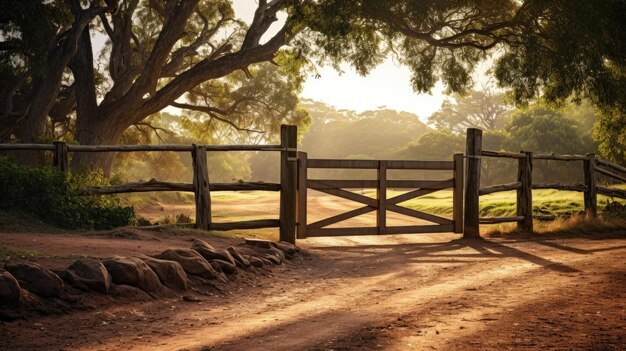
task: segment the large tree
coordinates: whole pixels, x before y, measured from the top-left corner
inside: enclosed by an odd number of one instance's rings
[[[467,128],[478,128],[491,131],[502,128],[506,122],[506,118],[512,107],[504,101],[504,94],[486,90],[474,90],[463,96],[457,95],[452,98],[444,100],[440,109],[428,118],[429,123],[438,129],[443,129],[458,133],[464,133]]]
[[[235,71],[250,72],[250,67],[261,62],[271,62],[281,50],[289,50],[294,58],[337,63],[348,61],[364,74],[383,59],[391,51],[413,71],[412,83],[416,91],[429,91],[440,78],[452,92],[464,92],[471,84],[471,70],[494,48],[503,54],[495,62],[495,74],[501,84],[512,88],[514,98],[521,103],[540,94],[552,100],[563,100],[571,96],[588,98],[595,104],[623,116],[625,108],[625,75],[624,26],[626,13],[624,0],[591,1],[539,0],[419,0],[260,0],[251,24],[243,23],[236,18],[229,0],[169,0],[81,1],[77,0],[33,1],[5,0],[0,9],[1,64],[3,77],[1,115],[5,140],[11,131],[16,131],[22,141],[36,140],[43,132],[46,118],[74,112],[76,116],[76,141],[85,144],[117,143],[126,128],[171,105],[184,104],[184,109],[209,111],[226,119],[237,106],[216,107],[214,99],[201,99],[199,107],[191,107],[187,94],[202,85],[223,80]],[[101,72],[93,64],[91,34],[101,31],[109,40],[104,56],[106,63]],[[75,164],[109,168],[111,159],[78,153]],[[42,47],[33,48],[41,33],[31,28],[34,22],[46,29]],[[286,18],[271,29],[279,13],[284,13]],[[52,16],[36,16],[41,12]]]

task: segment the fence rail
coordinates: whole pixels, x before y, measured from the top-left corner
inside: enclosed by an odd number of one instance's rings
[[[189,152],[192,158],[193,178],[191,183],[181,183],[160,181],[153,179],[143,182],[134,182],[106,187],[94,187],[75,192],[75,196],[162,191],[172,191],[191,192],[195,193],[196,219],[196,227],[207,230],[255,229],[276,227],[280,228],[280,240],[295,243],[295,204],[297,159],[296,158],[297,146],[296,142],[297,130],[295,126],[282,125],[281,130],[281,144],[275,145],[156,145],[71,145],[61,142],[50,144],[0,144],[0,151],[53,151],[52,166],[63,172],[69,172],[69,153],[84,152]],[[272,151],[281,153],[281,183],[248,182],[226,183],[210,183],[208,175],[207,152],[227,152],[229,151]],[[266,219],[225,223],[212,223],[210,191],[249,191],[251,190],[270,191],[281,191],[279,219]]]
[[[533,231],[533,219],[544,220],[554,220],[556,216],[546,215],[532,215],[532,189],[550,189],[581,192],[584,194],[584,210],[589,215],[594,217],[597,213],[597,194],[626,199],[626,190],[597,185],[596,176],[600,175],[626,183],[626,168],[598,158],[595,154],[579,155],[537,154],[524,151],[518,153],[512,152],[482,150],[482,130],[471,128],[467,130],[467,153],[468,165],[466,179],[464,233],[465,238],[478,236],[479,224],[488,224],[512,222],[516,222],[521,230]],[[533,160],[568,161],[582,161],[582,166],[584,177],[584,183],[561,184],[557,182],[545,183],[533,183],[532,178]],[[494,185],[480,188],[480,160],[485,157],[506,158],[518,160],[518,170],[517,181],[513,183]],[[479,196],[500,192],[513,190],[517,191],[516,202],[516,215],[504,217],[479,217]]]

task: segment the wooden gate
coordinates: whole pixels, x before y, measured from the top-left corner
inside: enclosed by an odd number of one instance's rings
[[[298,238],[326,236],[370,235],[450,232],[463,233],[463,154],[456,154],[452,161],[413,161],[326,159],[308,159],[306,153],[298,152],[297,230]],[[357,202],[365,206],[312,223],[307,223],[307,189],[312,189],[331,195]],[[402,202],[448,188],[453,188],[452,220],[435,215],[400,206]],[[377,180],[308,179],[308,169],[377,169]],[[388,170],[449,170],[452,178],[441,180],[390,180],[387,175]],[[329,226],[376,210],[376,227],[355,227],[327,228]],[[434,223],[425,225],[387,226],[387,210]],[[376,198],[368,197],[345,189],[362,189],[365,188],[376,188]],[[387,199],[387,189],[413,189],[403,194]]]

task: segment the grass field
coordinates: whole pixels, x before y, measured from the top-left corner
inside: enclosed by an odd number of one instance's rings
[[[268,205],[278,204],[279,193],[246,191],[244,192],[216,192],[211,194],[212,200],[216,205],[214,216],[240,220],[246,220],[252,213],[248,210],[238,211],[238,204],[248,205],[258,204],[259,214],[268,209]],[[533,210],[534,214],[553,215],[560,217],[570,217],[583,212],[583,194],[578,192],[551,190],[533,190]],[[163,214],[176,215],[176,209],[187,207],[188,212],[192,210],[194,202],[193,194],[187,193],[145,193],[141,194],[130,194],[122,196],[123,202],[133,206],[140,211],[150,206],[162,206],[169,210]],[[431,194],[407,201],[400,205],[417,210],[447,217],[452,217],[452,190],[443,190]],[[516,195],[515,191],[490,194],[480,197],[480,217],[495,217],[515,215],[516,209]],[[598,196],[598,205],[599,211],[603,210],[607,203],[614,200],[604,196]],[[371,197],[375,197],[375,190],[371,189],[356,192]],[[404,192],[390,189],[386,197],[391,198]],[[225,211],[219,210],[226,205]]]
[[[554,215],[564,217],[574,215],[583,212],[583,194],[578,192],[551,190],[533,190],[533,212],[536,214]],[[479,201],[481,217],[494,217],[515,215],[516,209],[516,191],[509,191],[481,196]],[[446,215],[452,215],[452,190],[443,190],[402,203],[403,206],[417,210],[435,214]],[[598,196],[598,206],[600,211],[606,206],[607,202],[612,200],[604,196]],[[388,190],[388,199],[404,192],[402,191]],[[372,191],[365,191],[363,194],[374,197],[376,192]]]

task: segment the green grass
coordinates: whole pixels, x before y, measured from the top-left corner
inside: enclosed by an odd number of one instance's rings
[[[9,258],[16,258],[31,259],[36,258],[41,256],[41,254],[35,251],[17,248],[11,247],[6,245],[0,244],[0,261],[3,261]]]
[[[579,192],[562,191],[546,189],[548,190],[533,190],[533,212],[536,214],[549,215],[553,215],[561,217],[566,217],[578,214],[583,212],[583,194]],[[481,217],[495,217],[515,215],[516,209],[516,195],[515,191],[509,191],[481,196],[479,201]],[[400,205],[413,209],[430,213],[448,216],[452,216],[452,190],[444,190],[404,202]],[[598,205],[600,212],[605,207],[609,198],[602,196],[598,196]],[[387,198],[391,198],[404,192],[393,190],[388,190]],[[364,195],[373,196],[373,192],[366,191]]]

